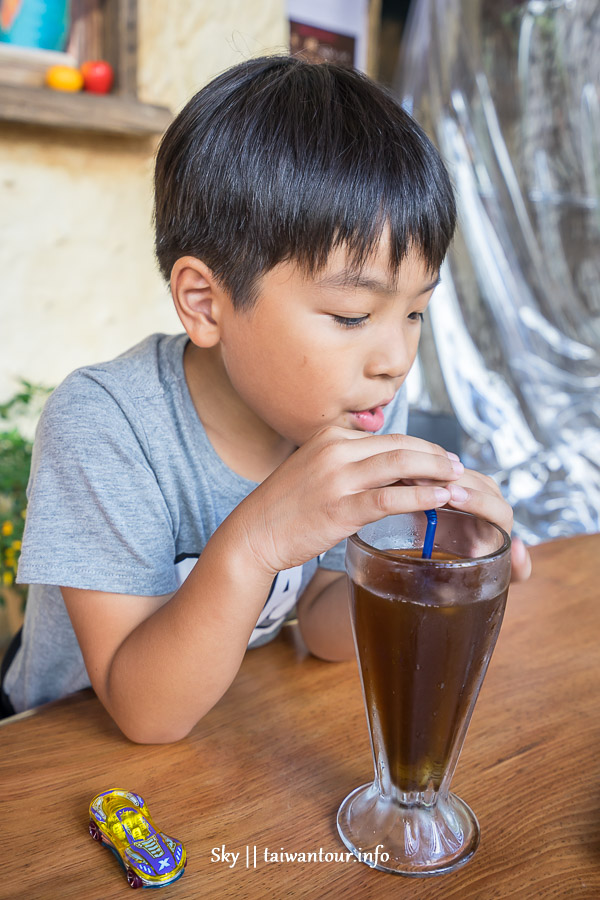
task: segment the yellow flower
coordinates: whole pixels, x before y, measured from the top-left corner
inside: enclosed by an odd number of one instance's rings
[[[22,546],[22,542],[20,540],[16,540],[12,542],[11,548],[16,551],[20,551]]]
[[[10,536],[13,532],[14,529],[11,520],[7,520],[2,523],[1,531],[3,536]]]
[[[14,578],[13,574],[11,572],[5,571],[2,575],[2,580],[4,585],[9,586],[13,584]]]

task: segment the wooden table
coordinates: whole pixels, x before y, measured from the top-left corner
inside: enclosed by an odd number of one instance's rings
[[[338,805],[350,789],[372,778],[371,756],[356,663],[329,664],[306,656],[291,629],[270,645],[248,653],[239,674],[226,696],[185,740],[173,745],[137,746],[124,739],[90,690],[6,721],[0,731],[0,898],[40,899],[129,897],[125,876],[113,855],[93,842],[87,833],[89,801],[99,791],[116,786],[141,792],[161,828],[185,842],[190,860],[184,877],[163,891],[168,898],[394,898],[459,900],[503,898],[600,898],[600,534],[558,541],[533,548],[534,574],[529,583],[511,587],[506,618],[453,783],[453,789],[473,807],[480,822],[483,839],[475,856],[464,868],[439,878],[410,879],[379,872],[357,862],[326,862],[325,854],[344,851],[334,826]],[[265,862],[265,855],[282,851],[293,853],[323,852],[322,862]],[[222,851],[240,854],[235,865]]]

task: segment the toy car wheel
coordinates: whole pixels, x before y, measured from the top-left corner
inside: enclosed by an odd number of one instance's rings
[[[95,841],[102,842],[102,836],[100,830],[98,826],[94,821],[90,820],[89,827],[89,832],[91,836]]]
[[[142,880],[133,870],[129,869],[127,871],[127,881],[129,885],[132,889],[136,889],[142,887]]]

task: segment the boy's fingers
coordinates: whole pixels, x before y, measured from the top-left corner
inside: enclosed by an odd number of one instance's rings
[[[512,529],[513,519],[512,510],[508,503],[500,496],[471,488],[466,488],[461,484],[456,483],[448,486],[451,496],[448,506],[465,511],[497,524],[510,534]]]
[[[385,517],[385,516],[436,508],[440,507],[448,503],[450,496],[448,489],[438,486],[389,486],[365,491],[345,497],[343,505],[351,506],[353,520],[357,523],[356,527],[360,527]]]
[[[466,488],[471,488],[486,493],[491,493],[502,498],[502,493],[498,484],[490,477],[469,469],[465,469],[463,475],[460,480],[460,484]]]
[[[399,481],[410,480],[419,481],[429,479],[434,482],[447,482],[460,478],[464,471],[462,464],[443,455],[405,449],[400,449],[381,453],[360,460],[352,464],[348,469],[353,472],[354,489],[362,490],[390,485]]]
[[[389,434],[373,435],[358,431],[333,427],[323,430],[322,435],[326,441],[330,436],[334,441],[338,438],[348,442],[349,451],[356,459],[369,457],[379,453],[401,449],[412,450],[442,456],[446,458],[458,459],[455,454],[450,454],[441,446],[425,440],[408,435],[398,434]]]
[[[466,490],[475,490],[484,494],[489,494],[503,500],[503,496],[500,488],[492,479],[471,470],[465,469],[463,474],[453,482]],[[426,484],[431,483],[431,479],[402,479],[403,483]]]
[[[511,563],[512,567],[511,576],[511,581],[515,582],[527,580],[530,577],[532,569],[532,561],[528,551],[523,542],[518,538],[514,537],[512,540],[511,555]]]

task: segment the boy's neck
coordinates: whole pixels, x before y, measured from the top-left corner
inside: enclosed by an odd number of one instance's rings
[[[277,468],[296,448],[288,440],[277,433],[247,406],[231,384],[221,357],[219,346],[212,348],[199,348],[190,341],[186,347],[183,359],[184,374],[194,406],[213,447],[224,463],[236,473],[252,481],[261,482]]]

